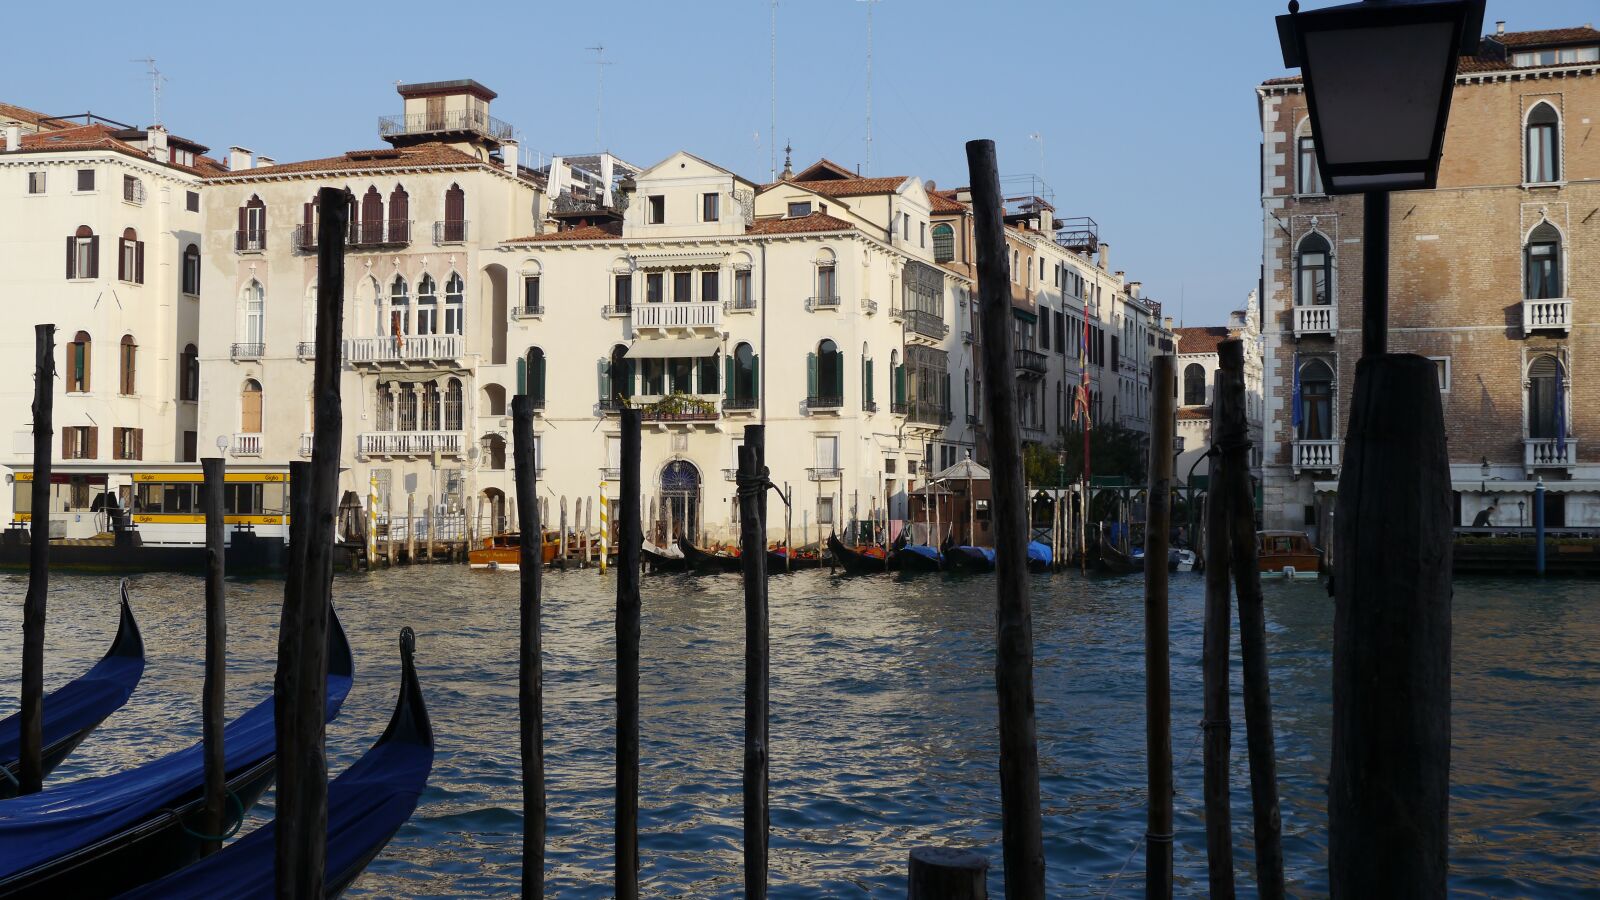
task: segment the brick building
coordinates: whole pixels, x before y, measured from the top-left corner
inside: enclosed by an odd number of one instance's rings
[[[1503,22],[1485,39],[1477,56],[1461,60],[1437,188],[1392,195],[1390,349],[1437,360],[1459,524],[1470,524],[1478,511],[1499,499],[1494,525],[1531,524],[1531,491],[1541,477],[1549,489],[1547,525],[1600,526],[1600,403],[1600,316],[1600,140],[1593,138],[1595,116],[1600,116],[1600,32],[1591,27],[1508,33]],[[1262,131],[1263,293],[1267,419],[1264,440],[1264,523],[1267,528],[1306,528],[1318,542],[1328,533],[1360,343],[1362,202],[1360,197],[1323,195],[1300,79],[1275,77],[1257,88]]]

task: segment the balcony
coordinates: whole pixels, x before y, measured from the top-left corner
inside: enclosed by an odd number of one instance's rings
[[[1014,367],[1016,371],[1026,377],[1041,377],[1047,372],[1048,358],[1044,353],[1034,350],[1018,348],[1014,352]]]
[[[662,427],[673,425],[694,425],[715,424],[720,418],[720,413],[714,401],[704,401],[704,406],[681,404],[667,404],[664,400],[663,403],[641,407],[641,422]]]
[[[462,335],[444,334],[440,335],[411,335],[348,339],[344,343],[345,358],[354,366],[378,367],[387,364],[400,365],[452,365],[459,362],[464,354],[464,339]]]
[[[533,306],[519,306],[511,308],[510,315],[512,319],[523,319],[534,318],[542,316],[545,312],[544,308],[542,304]]]
[[[716,332],[722,321],[722,304],[718,302],[663,302],[636,305],[632,307],[632,323],[636,332],[653,331],[664,333],[672,330]]]
[[[123,186],[123,201],[136,206],[143,206],[146,196],[144,185],[139,179],[129,176],[125,176]]]
[[[812,467],[807,469],[808,480],[816,482],[827,481],[837,481],[841,479],[842,475],[842,469],[838,467]]]
[[[738,468],[724,468],[722,471],[723,476],[726,481],[732,482],[737,480],[738,472]]]
[[[863,411],[868,414],[876,414],[879,409],[878,404],[873,400],[865,400],[862,405]]]
[[[598,401],[595,406],[596,414],[603,417],[619,415],[622,409],[626,407],[625,401],[614,398],[606,398]]]
[[[827,309],[837,310],[840,306],[840,298],[835,295],[833,296],[818,296],[808,297],[805,302],[805,310],[812,311]]]
[[[1523,440],[1525,467],[1529,473],[1542,469],[1569,469],[1577,464],[1577,441],[1570,438],[1561,443],[1552,438],[1527,438]]]
[[[314,341],[304,341],[298,343],[296,347],[296,354],[298,359],[302,361],[311,360],[315,359],[316,345]]]
[[[1303,472],[1337,472],[1340,466],[1341,446],[1339,440],[1295,440],[1293,444],[1293,471],[1297,475]]]
[[[434,222],[433,239],[435,244],[459,244],[467,241],[469,230],[469,223],[465,221],[442,220]]]
[[[513,136],[512,126],[479,110],[466,109],[460,110],[427,112],[379,117],[380,136],[467,133],[481,135],[497,141],[510,140]]]
[[[860,305],[863,313],[869,316],[875,315],[879,309],[879,305],[876,300],[866,299],[862,299]]]
[[[1085,217],[1056,218],[1056,230],[1055,241],[1059,246],[1084,254],[1091,254],[1096,252],[1099,246],[1098,229],[1097,222],[1091,218]]]
[[[601,308],[602,316],[606,318],[618,318],[630,316],[633,308],[632,305],[608,305]]]
[[[907,406],[907,415],[909,422],[915,424],[940,427],[950,424],[953,418],[950,410],[936,401],[913,400]]]
[[[1337,305],[1308,305],[1294,307],[1293,332],[1295,339],[1311,335],[1336,335],[1338,327]]]
[[[888,314],[890,320],[898,322],[904,320],[904,311],[897,304],[891,303]]]
[[[808,396],[805,401],[805,409],[811,412],[837,412],[843,408],[844,404],[842,396]]]
[[[1564,333],[1570,333],[1572,321],[1572,303],[1570,299],[1526,299],[1522,302],[1523,324],[1523,332],[1525,336],[1538,331],[1548,331]]]
[[[942,341],[949,333],[949,327],[942,317],[931,312],[915,309],[905,310],[904,320],[908,331],[911,335],[930,339],[935,342]]]
[[[907,415],[907,404],[903,401],[891,401],[890,406],[890,412],[894,415]]]
[[[267,233],[264,229],[235,230],[234,248],[236,253],[259,253],[265,251],[267,243]]]
[[[244,457],[260,457],[262,453],[262,435],[258,433],[240,433],[233,435],[232,448],[233,455]]]
[[[753,397],[730,397],[723,400],[722,407],[725,414],[750,414],[757,411],[759,404],[758,398]]]
[[[620,482],[622,475],[622,471],[620,467],[603,467],[599,469],[602,482]]]
[[[265,352],[264,343],[236,343],[231,346],[231,356],[234,361],[251,360],[257,360],[263,357]]]
[[[978,342],[977,335],[974,331],[967,330],[962,331],[962,339],[964,344],[971,345],[976,345]]]
[[[367,222],[350,221],[346,242],[347,249],[354,250],[404,247],[410,244],[413,222],[409,220],[390,219]],[[293,235],[293,245],[296,252],[315,253],[318,248],[318,226],[303,224],[295,227]]]
[[[754,297],[752,296],[743,299],[739,299],[724,301],[723,306],[725,313],[753,313],[756,309],[756,303]]]
[[[1020,435],[1021,439],[1024,443],[1043,444],[1047,442],[1048,438],[1048,434],[1042,426],[1024,424],[1020,426]]]
[[[465,433],[458,431],[396,431],[387,432],[362,433],[357,435],[357,454],[361,457],[423,457],[435,454],[461,456],[467,443]]]
[[[299,454],[302,458],[309,459],[313,456],[313,433],[302,433],[300,437],[299,448]]]

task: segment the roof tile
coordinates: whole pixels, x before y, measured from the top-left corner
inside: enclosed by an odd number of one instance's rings
[[[1202,326],[1198,327],[1181,327],[1174,330],[1178,338],[1177,351],[1180,355],[1203,354],[1214,354],[1218,352],[1218,345],[1232,336],[1229,330],[1226,326]]]
[[[815,212],[807,216],[791,218],[763,218],[754,220],[746,233],[754,235],[785,234],[850,230],[855,227],[846,221],[821,212]]]
[[[270,166],[237,171],[224,171],[209,177],[215,179],[242,178],[252,176],[331,172],[376,171],[428,167],[488,165],[472,156],[443,143],[431,142],[407,147],[350,151],[339,156],[285,163],[276,163]]]

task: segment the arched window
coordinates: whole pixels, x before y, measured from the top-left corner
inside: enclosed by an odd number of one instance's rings
[[[430,275],[424,274],[419,283],[417,299],[416,335],[430,335],[438,333],[438,301],[436,284]]]
[[[409,243],[410,220],[409,215],[409,196],[402,185],[397,184],[390,196],[387,228],[389,243],[404,244]]]
[[[67,279],[92,279],[98,277],[98,237],[88,225],[78,226],[74,235],[67,237],[66,275]]]
[[[1321,234],[1313,232],[1305,237],[1299,244],[1297,264],[1297,290],[1295,300],[1297,305],[1331,305],[1334,301],[1331,289],[1330,271],[1331,249],[1326,239]]]
[[[843,395],[843,356],[832,339],[824,339],[818,344],[817,349],[809,361],[808,381],[809,395],[813,401],[811,405],[825,407],[842,405]]]
[[[532,347],[527,351],[526,360],[527,384],[525,393],[531,398],[537,408],[542,408],[546,398],[546,358],[543,350],[538,347]]]
[[[1560,438],[1565,415],[1565,404],[1562,366],[1555,356],[1541,353],[1528,367],[1528,437],[1536,439],[1555,439]]]
[[[1525,251],[1525,299],[1557,299],[1563,296],[1563,288],[1560,232],[1547,220],[1531,231]]]
[[[412,334],[410,297],[407,282],[403,277],[397,275],[391,284],[390,299],[390,318],[388,333],[395,336]]]
[[[265,203],[256,195],[252,195],[250,199],[238,209],[238,230],[236,234],[236,250],[241,252],[265,250],[267,225],[266,208]]]
[[[418,392],[414,385],[405,383],[395,386],[398,392],[397,403],[396,431],[419,431],[418,418]]]
[[[932,231],[934,257],[937,262],[948,262],[954,260],[954,231],[952,225],[941,223],[933,226]]]
[[[359,222],[353,213],[351,217],[351,243],[357,246],[382,244],[384,237],[383,199],[375,185],[369,187],[363,196],[359,205]]]
[[[1329,366],[1321,360],[1313,359],[1300,367],[1299,376],[1297,427],[1299,440],[1334,440],[1332,398],[1333,374]]]
[[[125,229],[119,242],[118,265],[118,276],[119,280],[140,284],[144,282],[144,242],[138,240],[136,230],[130,227]]]
[[[182,292],[187,295],[198,296],[200,292],[201,274],[201,261],[200,252],[197,246],[190,243],[184,250],[182,258]]]
[[[1309,117],[1301,125],[1297,133],[1296,148],[1297,152],[1296,169],[1296,193],[1303,195],[1321,195],[1324,189],[1316,154],[1314,138],[1311,133]]]
[[[248,354],[261,355],[264,343],[264,288],[259,281],[252,279],[245,287],[242,296],[240,334],[240,342],[250,346],[244,352]]]
[[[447,280],[445,288],[445,313],[444,334],[464,335],[464,282],[458,273],[452,272]]]
[[[240,398],[241,409],[240,432],[246,434],[258,434],[262,433],[263,413],[263,400],[261,383],[253,379],[246,379],[242,386]]]
[[[67,346],[67,392],[88,392],[91,388],[91,370],[92,340],[87,332],[79,331]]]
[[[119,364],[119,393],[123,395],[136,395],[136,371],[137,343],[132,335],[124,335],[120,341]]]
[[[1188,406],[1204,406],[1206,402],[1206,381],[1204,367],[1198,363],[1191,363],[1185,367],[1183,405]]]
[[[446,191],[444,202],[444,217],[437,227],[436,240],[441,243],[458,243],[466,240],[466,226],[464,200],[464,191],[455,183]]]
[[[732,408],[741,409],[753,409],[758,405],[759,389],[758,359],[749,343],[741,342],[735,348],[729,359],[730,374],[728,378],[728,391]]]
[[[482,399],[483,405],[479,413],[493,416],[502,416],[506,414],[506,392],[505,387],[497,383],[489,383],[484,385],[482,392]]]
[[[1539,102],[1528,112],[1526,130],[1526,180],[1530,183],[1546,183],[1559,181],[1561,176],[1560,121],[1556,110],[1548,102]]]
[[[862,410],[869,412],[876,411],[874,384],[874,361],[869,355],[869,346],[863,342],[861,360],[861,373],[862,381],[861,390]]]
[[[185,347],[180,356],[179,377],[179,399],[183,401],[197,401],[199,393],[199,368],[198,353],[195,345],[190,344]]]
[[[824,249],[820,252],[816,262],[817,269],[816,280],[816,298],[814,306],[821,307],[833,307],[839,304],[837,287],[836,266],[836,259],[831,250]]]
[[[422,386],[422,414],[418,430],[429,431],[441,430],[441,393],[436,382],[430,382]]]
[[[613,348],[609,358],[602,363],[605,369],[603,381],[607,386],[603,396],[612,401],[632,399],[636,390],[635,377],[636,361],[626,357],[627,347],[618,343]],[[658,360],[653,368],[646,370],[647,385],[641,391],[646,394],[666,394],[664,383],[665,368]]]
[[[318,285],[314,280],[309,287],[303,302],[302,316],[303,322],[302,342],[314,344],[316,337],[318,302]]]

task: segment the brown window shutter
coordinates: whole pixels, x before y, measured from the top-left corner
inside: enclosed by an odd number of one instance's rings
[[[129,273],[126,271],[125,258],[125,248],[128,243],[126,239],[119,238],[118,242],[117,261],[117,276],[118,280],[128,280]]]
[[[241,206],[238,210],[238,230],[241,234],[247,232],[247,207]]]
[[[76,257],[75,250],[76,238],[70,235],[67,237],[66,254],[66,278],[70,280],[76,277],[75,267]]]
[[[98,459],[98,426],[89,426],[87,429],[87,450],[85,458],[90,459]]]
[[[64,427],[61,431],[61,455],[63,459],[72,459],[72,439],[75,428],[71,427]]]
[[[137,429],[133,429],[133,458],[139,460],[143,460],[142,433],[142,428]]]
[[[89,278],[98,278],[98,271],[99,253],[98,249],[99,235],[90,236],[90,248],[89,271],[86,276]]]
[[[122,439],[124,428],[116,427],[113,432],[112,459],[117,460],[122,459],[121,448]]]
[[[135,244],[135,281],[140,284],[144,284],[144,266],[145,242],[138,240]]]
[[[306,202],[303,207],[303,222],[308,232],[308,239],[314,237],[312,230],[315,223],[314,218],[314,202]]]

